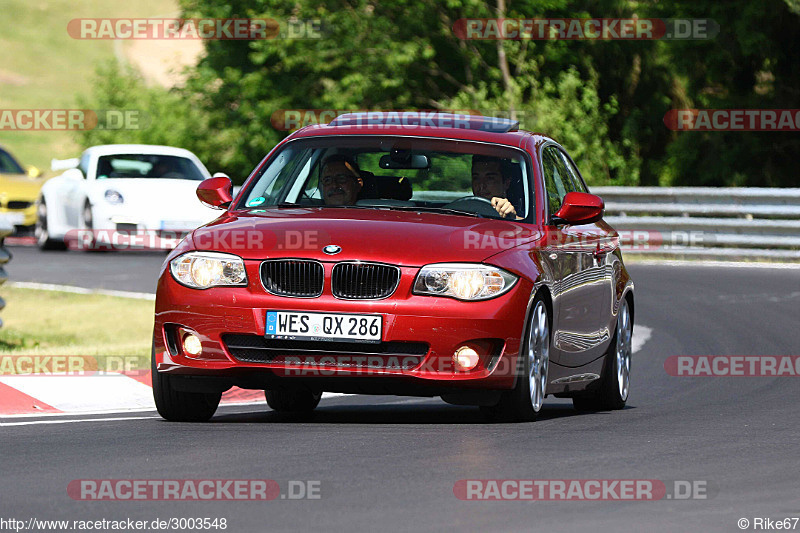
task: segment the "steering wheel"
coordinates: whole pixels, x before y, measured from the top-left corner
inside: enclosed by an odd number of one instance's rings
[[[479,196],[465,196],[443,206],[444,208],[474,213],[484,216],[491,217],[498,217],[500,216],[496,209],[492,205],[490,200]]]

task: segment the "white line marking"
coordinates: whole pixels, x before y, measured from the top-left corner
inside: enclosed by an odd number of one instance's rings
[[[632,353],[638,352],[647,341],[651,338],[652,333],[653,329],[643,325],[634,325],[634,331],[632,341]]]
[[[688,260],[684,261],[678,260],[639,260],[634,258],[626,257],[624,263],[632,265],[658,266],[701,267],[734,268],[771,269],[789,269],[800,270],[800,263],[781,263],[716,261]]]
[[[155,294],[149,293],[100,289],[92,289],[67,285],[48,284],[44,283],[14,281],[8,283],[8,286],[17,288],[64,292],[79,294],[96,294],[119,297],[155,301]]]
[[[4,414],[0,413],[0,419],[15,419],[38,418],[80,416],[95,415],[118,414],[152,412],[156,412],[155,406],[147,408],[114,409],[71,412],[24,413],[20,414]],[[254,401],[252,402],[220,403],[220,407],[266,405],[265,401]]]
[[[99,422],[114,421],[133,420],[154,419],[161,418],[158,416],[141,416],[139,417],[127,417],[105,418],[83,419],[57,420],[23,421],[25,422],[0,422],[0,427],[35,425],[57,424],[61,424],[85,422]]]

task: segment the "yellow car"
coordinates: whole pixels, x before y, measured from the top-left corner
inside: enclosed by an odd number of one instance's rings
[[[34,228],[37,216],[36,203],[41,188],[45,180],[40,178],[41,173],[36,167],[30,167],[26,170],[17,162],[9,152],[0,147],[0,217],[14,225],[17,232],[30,232]]]

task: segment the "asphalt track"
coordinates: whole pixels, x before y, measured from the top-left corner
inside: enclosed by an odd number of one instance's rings
[[[324,400],[311,420],[287,420],[263,407],[225,407],[207,424],[172,424],[148,412],[123,415],[50,417],[0,420],[0,518],[68,520],[191,517],[227,518],[228,531],[666,531],[740,531],[738,520],[760,518],[800,517],[799,413],[800,377],[729,378],[671,377],[664,370],[664,360],[671,355],[800,355],[800,269],[635,265],[629,267],[637,289],[636,323],[651,327],[652,336],[634,356],[631,399],[625,411],[579,415],[563,400],[548,399],[538,422],[517,424],[486,424],[475,409],[449,406],[436,399],[342,396]],[[290,480],[319,480],[321,499],[256,502],[75,501],[67,495],[67,484],[76,479],[267,479],[276,480],[285,493]],[[698,482],[707,486],[705,499],[642,501],[461,501],[454,496],[453,485],[462,479],[649,479]],[[69,284],[117,290],[152,292],[164,253],[91,254],[76,252],[58,254],[17,247],[8,269],[11,280]]]

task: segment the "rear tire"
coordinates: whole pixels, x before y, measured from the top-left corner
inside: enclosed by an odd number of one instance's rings
[[[180,422],[203,422],[209,420],[214,414],[221,399],[221,393],[204,393],[186,392],[174,389],[175,381],[182,378],[179,376],[172,376],[167,374],[159,373],[156,368],[154,350],[151,360],[152,381],[155,404],[160,415],[166,420]]]
[[[609,410],[619,410],[624,408],[630,391],[630,369],[631,365],[633,320],[628,299],[624,298],[620,304],[614,337],[605,356],[602,381],[599,388],[592,395],[573,397],[573,405],[576,410],[584,412],[589,412]]]
[[[36,239],[38,247],[42,250],[56,250],[60,251],[67,250],[67,245],[63,240],[51,239],[48,228],[48,220],[47,207],[43,197],[38,201],[37,212],[37,217],[34,230],[34,235]]]
[[[265,391],[265,396],[269,407],[278,412],[293,413],[308,413],[314,410],[318,405],[321,399],[322,393],[303,388],[304,389],[278,390],[269,390]]]

